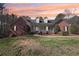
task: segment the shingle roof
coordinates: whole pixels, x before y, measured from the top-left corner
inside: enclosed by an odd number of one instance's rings
[[[48,20],[48,23],[36,23],[36,21],[35,20],[31,20],[32,24],[36,26],[54,26],[54,25],[59,23],[63,20]]]

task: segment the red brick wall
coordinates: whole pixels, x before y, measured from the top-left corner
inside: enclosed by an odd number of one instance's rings
[[[61,30],[63,31],[65,28],[65,26],[68,26],[68,23],[66,21],[62,21],[62,22],[58,24]]]

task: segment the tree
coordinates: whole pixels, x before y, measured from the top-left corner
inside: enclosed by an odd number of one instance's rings
[[[5,11],[1,11],[0,20],[0,33],[1,37],[9,36],[8,35],[10,24],[12,24],[17,18],[17,16],[13,14],[12,15],[6,14],[4,14],[2,13],[6,11],[4,10]],[[3,9],[2,8],[2,10],[3,10]]]
[[[3,9],[4,7],[3,8],[4,4],[5,3],[0,3],[0,8]]]
[[[0,14],[4,13],[3,12],[4,7],[5,9],[4,4],[5,3],[0,3]]]
[[[60,28],[58,24],[56,24],[54,28],[54,33],[57,34],[60,30]]]
[[[66,15],[61,13],[57,15],[55,19],[55,20],[59,20],[64,18],[65,16]]]
[[[77,34],[78,32],[78,27],[74,24],[73,23],[70,27],[70,32],[73,34]]]

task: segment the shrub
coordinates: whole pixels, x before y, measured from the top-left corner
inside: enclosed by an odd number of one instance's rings
[[[69,33],[67,32],[62,32],[62,35],[65,36],[69,35]]]
[[[73,23],[70,27],[70,31],[72,34],[76,34],[78,31],[78,27],[74,24]]]

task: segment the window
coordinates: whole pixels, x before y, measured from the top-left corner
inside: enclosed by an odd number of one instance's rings
[[[49,21],[48,19],[48,23],[51,23],[50,19]]]
[[[40,19],[40,23],[43,23],[42,19],[41,21]]]
[[[67,31],[67,26],[65,26],[65,31]]]
[[[14,31],[16,31],[16,24],[14,27]]]

